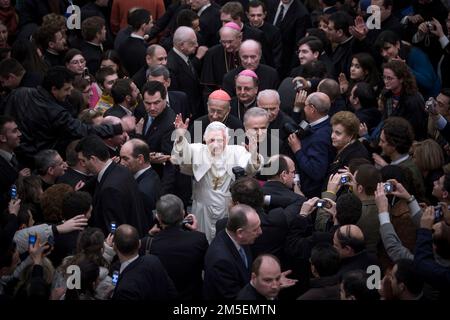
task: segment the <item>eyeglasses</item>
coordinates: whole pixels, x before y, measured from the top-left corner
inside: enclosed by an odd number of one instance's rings
[[[395,77],[384,76],[383,79],[383,80],[388,81],[392,81],[398,79]]]

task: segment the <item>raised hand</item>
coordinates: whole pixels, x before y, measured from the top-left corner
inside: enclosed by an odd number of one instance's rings
[[[347,92],[349,87],[349,81],[347,79],[345,74],[344,73],[340,73],[339,76],[339,82],[340,90],[341,94],[343,94]]]

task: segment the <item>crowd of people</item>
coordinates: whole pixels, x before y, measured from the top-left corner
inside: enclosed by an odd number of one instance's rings
[[[205,0],[0,0],[0,300],[219,300],[436,300],[450,297],[450,1],[441,0],[255,0],[245,1]],[[70,14],[75,5],[80,14]]]

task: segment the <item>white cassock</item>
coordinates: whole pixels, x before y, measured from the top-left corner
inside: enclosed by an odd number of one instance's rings
[[[174,143],[174,147],[172,153],[172,158],[175,164],[179,164],[181,173],[193,176],[193,199],[192,212],[196,217],[199,225],[198,230],[205,233],[210,243],[216,234],[216,222],[228,215],[228,207],[231,200],[230,185],[235,179],[232,168],[236,166],[243,167],[248,175],[252,175],[261,168],[264,161],[263,157],[259,155],[259,165],[257,166],[251,163],[251,154],[243,146],[231,145],[227,145],[222,155],[218,158],[213,159],[206,145],[199,143],[195,143],[189,144],[184,136],[181,143]]]

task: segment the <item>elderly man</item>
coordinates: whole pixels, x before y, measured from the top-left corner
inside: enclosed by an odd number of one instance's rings
[[[205,56],[202,68],[201,83],[205,86],[204,95],[206,96],[211,92],[221,87],[224,75],[236,68],[240,66],[239,54],[238,53],[242,40],[242,33],[238,25],[233,22],[228,22],[219,30],[220,40],[220,44],[214,46],[209,49]]]
[[[328,113],[331,104],[328,96],[324,93],[316,92],[307,97],[304,110],[306,119],[310,126],[302,136],[300,140],[296,133],[292,133],[288,138],[288,142],[291,149],[295,156],[297,164],[299,168],[300,178],[302,182],[302,190],[307,198],[311,198],[316,196],[320,196],[322,187],[327,173],[328,167],[334,157],[334,154],[331,143],[331,128]]]
[[[195,57],[191,57],[196,53],[198,47],[197,38],[195,32],[192,28],[182,26],[175,30],[173,38],[173,49],[168,54],[167,66],[171,75],[171,81],[170,90],[184,91],[188,95],[190,102],[191,110],[193,114],[194,118],[198,117],[204,114],[203,110],[203,106],[201,102],[201,89],[198,74],[198,70],[200,70],[200,59],[202,58],[205,52],[200,49]]]
[[[278,72],[272,67],[260,63],[262,53],[261,44],[254,40],[245,40],[241,45],[239,51],[239,55],[241,63],[241,66],[227,73],[223,79],[223,89],[229,93],[229,94],[234,96],[235,92],[234,87],[234,79],[242,70],[247,69],[254,71],[260,80],[259,89],[263,90],[266,89],[277,89],[279,82]]]
[[[231,98],[225,91],[221,90],[216,90],[209,95],[207,105],[208,110],[208,114],[201,117],[197,119],[193,122],[189,128],[189,132],[191,136],[191,142],[201,143],[205,130],[209,124],[215,121],[223,123],[227,127],[234,130],[239,129],[243,129],[242,122],[230,113],[230,102]]]
[[[172,157],[175,162],[180,165],[181,172],[194,176],[192,213],[196,215],[199,225],[199,231],[205,232],[209,242],[216,236],[216,222],[228,214],[228,205],[231,199],[229,188],[235,178],[232,168],[240,165],[248,174],[253,174],[261,168],[263,161],[262,156],[257,153],[257,144],[255,139],[249,139],[248,152],[245,147],[237,145],[228,145],[229,137],[228,129],[223,123],[215,121],[209,124],[205,131],[204,138],[206,145],[198,143],[189,144],[184,135],[188,126],[188,121],[183,122],[179,114],[175,120],[176,138],[172,152]]]
[[[286,124],[289,123],[295,126],[295,121],[282,111],[280,109],[280,105],[281,103],[279,93],[275,90],[264,90],[258,93],[257,99],[257,103],[258,107],[265,109],[269,114],[269,128],[270,132],[284,142],[288,138],[289,132],[285,128]]]
[[[254,71],[247,69],[245,69],[236,76],[235,83],[236,97],[233,97],[231,101],[231,114],[237,117],[242,121],[245,113],[247,110],[253,107],[256,107],[256,98],[258,91],[258,86],[259,82],[258,77]]]

